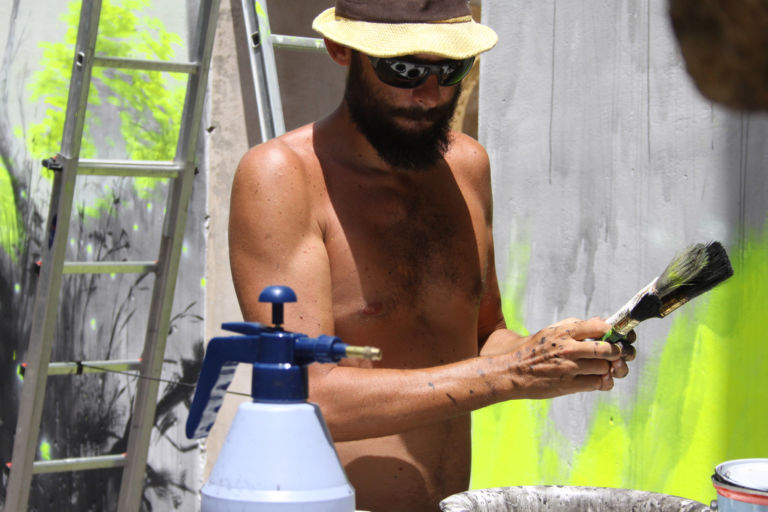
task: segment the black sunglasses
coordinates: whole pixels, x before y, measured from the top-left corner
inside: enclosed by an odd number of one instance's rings
[[[469,72],[475,60],[475,56],[460,60],[446,60],[438,62],[429,62],[410,57],[397,57],[385,58],[368,56],[378,77],[385,84],[400,88],[414,88],[424,83],[431,74],[437,75],[438,84],[442,86],[451,86],[460,82]]]

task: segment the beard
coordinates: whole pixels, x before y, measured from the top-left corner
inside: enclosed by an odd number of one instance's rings
[[[450,122],[454,114],[460,91],[460,84],[456,85],[453,97],[448,103],[429,109],[415,107],[405,108],[391,107],[374,94],[375,88],[364,77],[362,63],[363,55],[357,52],[353,52],[346,84],[345,98],[351,118],[355,125],[385,162],[394,167],[409,170],[429,169],[442,159],[450,144]],[[410,129],[402,127],[395,122],[396,117],[417,121],[430,121],[429,125],[422,129]]]

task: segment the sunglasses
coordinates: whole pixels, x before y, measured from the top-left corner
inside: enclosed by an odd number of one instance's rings
[[[384,58],[368,56],[378,77],[385,84],[400,88],[414,88],[424,83],[431,74],[436,75],[438,84],[442,86],[451,86],[459,83],[469,72],[475,60],[475,56],[460,60],[446,60],[438,62],[429,62],[410,57],[398,57]]]

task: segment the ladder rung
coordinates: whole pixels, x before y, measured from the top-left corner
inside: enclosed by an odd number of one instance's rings
[[[199,64],[194,62],[189,63],[185,62],[155,61],[151,60],[101,56],[94,56],[93,64],[95,66],[115,68],[123,68],[139,70],[185,73],[196,73],[199,69]]]
[[[307,50],[325,52],[326,48],[323,39],[307,37],[272,34],[271,38],[273,46],[276,48],[299,50]]]
[[[70,375],[111,371],[123,372],[128,371],[139,370],[141,366],[141,359],[134,359],[132,360],[110,360],[74,362],[54,362],[49,364],[48,371],[48,375]]]
[[[126,454],[118,454],[116,455],[95,456],[89,457],[69,458],[46,461],[34,461],[32,472],[36,474],[98,469],[115,468],[124,466],[126,461]]]
[[[114,176],[143,177],[168,178],[176,178],[184,169],[184,165],[176,162],[154,161],[110,160],[81,159],[78,163],[78,175]]]
[[[63,268],[63,274],[95,274],[128,273],[136,273],[155,272],[158,267],[157,261],[115,262],[99,262],[65,262]]]

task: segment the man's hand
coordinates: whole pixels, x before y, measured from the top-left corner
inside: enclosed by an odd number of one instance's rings
[[[498,331],[490,337],[481,355],[493,355],[505,351],[509,358],[509,370],[517,387],[522,390],[526,398],[549,398],[576,392],[596,390],[609,390],[613,388],[615,378],[624,378],[628,373],[627,361],[634,359],[635,351],[631,344],[635,339],[634,331],[625,341],[614,344],[598,340],[611,327],[598,317],[587,320],[569,319],[558,322],[528,337],[520,337],[510,331]]]

